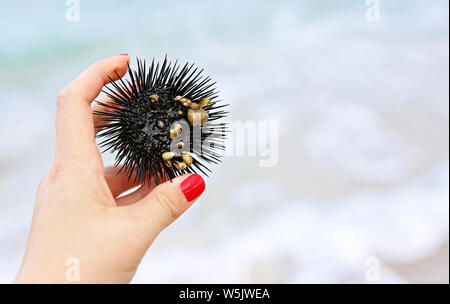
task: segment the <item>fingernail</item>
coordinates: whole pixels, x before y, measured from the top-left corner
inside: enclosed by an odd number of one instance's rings
[[[121,55],[128,56],[128,54],[126,53],[122,53],[124,54],[118,54]]]
[[[198,197],[203,192],[205,188],[205,184],[203,179],[200,175],[196,174],[193,174],[187,178],[182,182],[180,186],[183,193],[188,201],[191,201]]]

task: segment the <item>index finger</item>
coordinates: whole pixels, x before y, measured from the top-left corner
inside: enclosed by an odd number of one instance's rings
[[[58,96],[57,104],[56,125],[56,145],[57,153],[72,154],[79,154],[85,152],[92,152],[92,149],[97,149],[95,144],[93,120],[90,104],[99,94],[104,85],[108,84],[112,80],[116,80],[120,77],[124,76],[127,70],[129,58],[127,55],[119,55],[101,60],[93,64],[62,90]]]

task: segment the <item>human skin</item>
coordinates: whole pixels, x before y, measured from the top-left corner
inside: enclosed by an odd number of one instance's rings
[[[95,125],[103,124],[97,116],[92,115],[93,110],[105,110],[99,105],[92,102],[99,94],[103,86],[109,82],[108,74],[113,80],[117,80],[115,72],[122,77],[126,74],[129,57],[126,53],[95,62],[60,92],[57,98],[56,129],[56,147],[53,160],[42,178],[37,192],[34,212],[27,246],[21,267],[15,281],[17,283],[127,283],[131,281],[143,256],[158,234],[193,204],[204,188],[204,182],[199,175],[184,175],[158,185],[143,186],[131,194],[117,197],[124,192],[137,186],[122,173],[117,174],[119,168],[109,167],[104,168],[102,159],[95,141]],[[75,276],[68,274],[68,268],[75,259],[76,271],[80,271]],[[101,101],[108,103],[108,98],[101,97]]]

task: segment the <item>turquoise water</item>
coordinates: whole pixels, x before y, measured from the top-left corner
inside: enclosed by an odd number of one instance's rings
[[[136,276],[137,282],[365,282],[365,261],[373,255],[383,262],[381,282],[413,282],[427,279],[421,271],[403,272],[399,266],[408,263],[420,270],[420,260],[444,251],[447,259],[432,258],[428,272],[438,273],[448,262],[448,138],[449,118],[448,1],[380,1],[380,22],[367,22],[365,1],[195,1],[80,1],[80,22],[68,22],[65,18],[67,8],[64,1],[0,2],[0,91],[0,143],[0,282],[11,282],[19,266],[26,241],[36,186],[53,153],[55,97],[60,89],[95,60],[120,53],[129,53],[131,57],[160,58],[167,54],[170,58],[195,62],[216,80],[223,99],[232,104],[230,120],[274,120],[279,122],[279,162],[274,168],[260,168],[256,157],[226,157],[224,162],[207,181],[207,192],[197,205],[158,239],[151,255],[145,258]],[[448,281],[448,270],[437,279]],[[105,163],[112,163],[112,156],[105,155]]]

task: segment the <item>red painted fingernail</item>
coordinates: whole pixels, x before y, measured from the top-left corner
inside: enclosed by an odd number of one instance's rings
[[[128,54],[126,53],[122,53],[124,54],[118,54],[121,55],[128,56]]]
[[[203,179],[200,175],[196,174],[190,176],[183,181],[180,186],[183,193],[188,201],[191,201],[198,197],[203,192],[205,188],[205,184]]]

